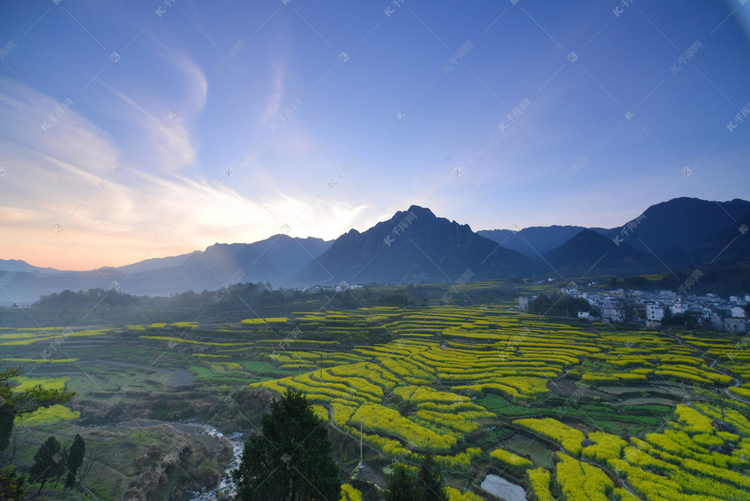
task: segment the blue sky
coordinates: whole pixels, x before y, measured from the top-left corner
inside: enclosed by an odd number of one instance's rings
[[[3,242],[0,257],[67,269],[88,269],[189,252],[217,242],[252,242],[281,232],[332,239],[352,228],[363,230],[412,204],[429,206],[436,214],[468,224],[475,230],[558,224],[615,227],[635,217],[649,206],[681,195],[717,200],[750,197],[750,45],[741,20],[750,17],[750,5],[733,1],[567,2],[565,8],[534,0],[462,2],[303,2],[299,0],[244,2],[61,2],[0,2],[0,236]]]

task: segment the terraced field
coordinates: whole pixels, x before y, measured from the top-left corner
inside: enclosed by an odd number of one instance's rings
[[[746,500],[750,491],[750,406],[750,354],[743,350],[739,338],[709,333],[664,334],[650,331],[624,331],[605,325],[556,323],[497,306],[475,307],[434,306],[422,308],[377,307],[343,311],[298,312],[282,318],[250,319],[209,331],[194,322],[151,324],[101,332],[91,329],[69,336],[64,347],[47,360],[32,354],[55,336],[33,331],[4,332],[1,338],[16,358],[52,379],[77,366],[91,367],[92,347],[73,344],[74,338],[123,339],[149,352],[150,364],[133,352],[126,361],[143,370],[138,384],[131,380],[116,380],[114,365],[99,367],[91,378],[76,376],[62,383],[83,389],[93,378],[103,393],[121,391],[123,386],[140,391],[171,391],[172,374],[181,369],[194,375],[189,388],[227,398],[225,406],[237,405],[231,398],[248,389],[264,389],[279,394],[289,387],[304,391],[313,402],[317,413],[356,444],[361,434],[368,447],[366,462],[381,468],[394,461],[415,464],[424,453],[432,452],[448,474],[452,499],[478,499],[487,495],[478,487],[486,473],[496,473],[525,488],[530,499]]]

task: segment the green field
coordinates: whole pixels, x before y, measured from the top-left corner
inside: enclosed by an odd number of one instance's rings
[[[359,422],[362,417],[367,462],[380,470],[395,459],[416,464],[424,453],[433,452],[454,488],[477,491],[484,474],[492,470],[525,487],[531,499],[582,489],[581,500],[595,491],[606,493],[607,499],[627,499],[630,492],[642,499],[745,499],[750,486],[750,407],[727,388],[750,382],[749,354],[734,348],[739,338],[709,333],[682,332],[672,336],[646,330],[622,330],[611,326],[559,322],[518,313],[505,304],[474,306],[428,305],[417,307],[376,307],[323,311],[298,308],[283,316],[244,322],[133,324],[119,328],[85,327],[68,336],[49,360],[40,360],[39,353],[60,330],[3,330],[4,356],[18,361],[28,373],[17,382],[24,388],[35,384],[65,386],[79,394],[64,408],[51,409],[23,426],[30,433],[71,434],[64,430],[95,425],[116,435],[120,423],[152,419],[156,424],[187,419],[208,422],[225,432],[253,430],[269,396],[290,388],[302,390],[336,431],[338,461],[352,471],[358,460]],[[103,481],[103,465],[95,467],[90,490],[102,499],[114,499],[126,486]],[[134,454],[116,468],[121,479],[133,474],[136,454],[146,446],[129,442]],[[22,469],[28,466],[28,453],[15,460]],[[580,476],[590,479],[590,485],[579,486]],[[540,479],[550,477],[547,487]]]

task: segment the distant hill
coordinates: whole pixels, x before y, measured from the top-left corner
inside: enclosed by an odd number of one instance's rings
[[[148,259],[135,263],[114,268],[115,269],[124,273],[143,272],[155,270],[161,268],[168,268],[178,266],[184,263],[193,253],[189,253],[170,257]]]
[[[641,216],[611,230],[576,226],[529,227],[517,232],[506,230],[473,231],[469,226],[435,216],[429,209],[414,205],[365,231],[350,230],[332,242],[316,238],[294,238],[281,234],[253,243],[214,244],[204,250],[170,257],[149,259],[117,268],[106,267],[90,271],[78,272],[36,267],[20,260],[0,260],[0,305],[31,304],[41,295],[68,289],[77,290],[117,287],[124,292],[163,296],[188,291],[215,290],[237,282],[269,282],[275,286],[331,285],[341,283],[382,283],[454,282],[461,277],[479,280],[551,275],[556,270],[565,277],[604,275],[622,276],[643,273],[675,272],[750,264],[750,202],[736,199],[726,202],[707,201],[693,198],[678,198],[648,207]]]
[[[232,283],[255,282],[277,282],[295,274],[329,247],[331,242],[316,238],[293,238],[286,235],[276,235],[267,239],[249,244],[215,244],[205,250],[168,258],[151,259],[118,268],[107,267],[85,272],[58,271],[54,273],[40,273],[31,267],[30,271],[16,272],[9,277],[7,285],[0,291],[0,304],[28,304],[33,302],[41,295],[66,289],[77,290],[117,287],[124,292],[135,294],[166,295],[188,291],[217,290]],[[7,272],[0,270],[0,279]]]
[[[719,266],[745,264],[750,264],[750,213],[725,229],[714,234],[704,240],[683,253],[681,261],[691,267],[702,265],[710,265]]]
[[[641,221],[636,224],[631,221],[632,231],[628,230],[628,223],[607,233],[610,238],[627,231],[628,235],[624,237],[624,242],[641,251],[654,254],[667,263],[675,267],[686,266],[690,260],[689,252],[696,246],[719,232],[735,225],[736,222],[750,214],[750,202],[737,199],[726,202],[709,201],[684,197],[653,205],[643,212]]]
[[[469,226],[437,217],[428,209],[413,205],[408,210],[397,212],[390,220],[379,223],[362,233],[352,230],[336,239],[329,249],[288,282],[302,285],[348,283],[393,283],[454,282],[469,270],[474,280],[497,278],[528,277],[533,274],[533,264],[526,256],[500,246],[496,243],[473,232]]]
[[[604,234],[611,230],[600,228],[588,228],[577,226],[560,226],[555,225],[547,227],[530,227],[515,231],[505,229],[493,230],[481,230],[476,233],[498,243],[504,247],[522,253],[536,261],[540,260],[540,256],[546,252],[561,245],[584,229],[590,229],[599,233]]]
[[[61,272],[53,268],[42,268],[31,265],[25,261],[14,259],[6,260],[0,259],[0,270],[16,272],[43,273],[41,272]]]
[[[565,278],[572,277],[611,275],[619,276],[666,271],[655,257],[637,250],[625,243],[616,244],[613,240],[602,235],[592,230],[585,229],[558,247],[545,253],[544,257],[549,266],[546,274],[561,275]]]
[[[205,251],[192,253],[181,265],[144,272],[135,273],[123,279],[122,285],[124,290],[142,293],[163,295],[169,287],[173,292],[196,291],[220,289],[231,283],[252,282],[278,282],[297,273],[308,263],[329,247],[330,243],[316,238],[294,238],[281,234],[250,244],[215,244],[209,247]]]

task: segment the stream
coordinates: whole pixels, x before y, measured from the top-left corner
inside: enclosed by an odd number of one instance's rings
[[[225,470],[216,487],[208,491],[192,491],[190,501],[216,501],[218,496],[223,494],[232,498],[236,495],[237,487],[236,483],[232,478],[231,473],[239,466],[244,448],[244,441],[242,432],[235,432],[228,436],[225,435],[210,425],[194,423],[187,423],[191,426],[199,428],[208,435],[215,438],[228,441],[232,447],[232,457],[226,466]]]

